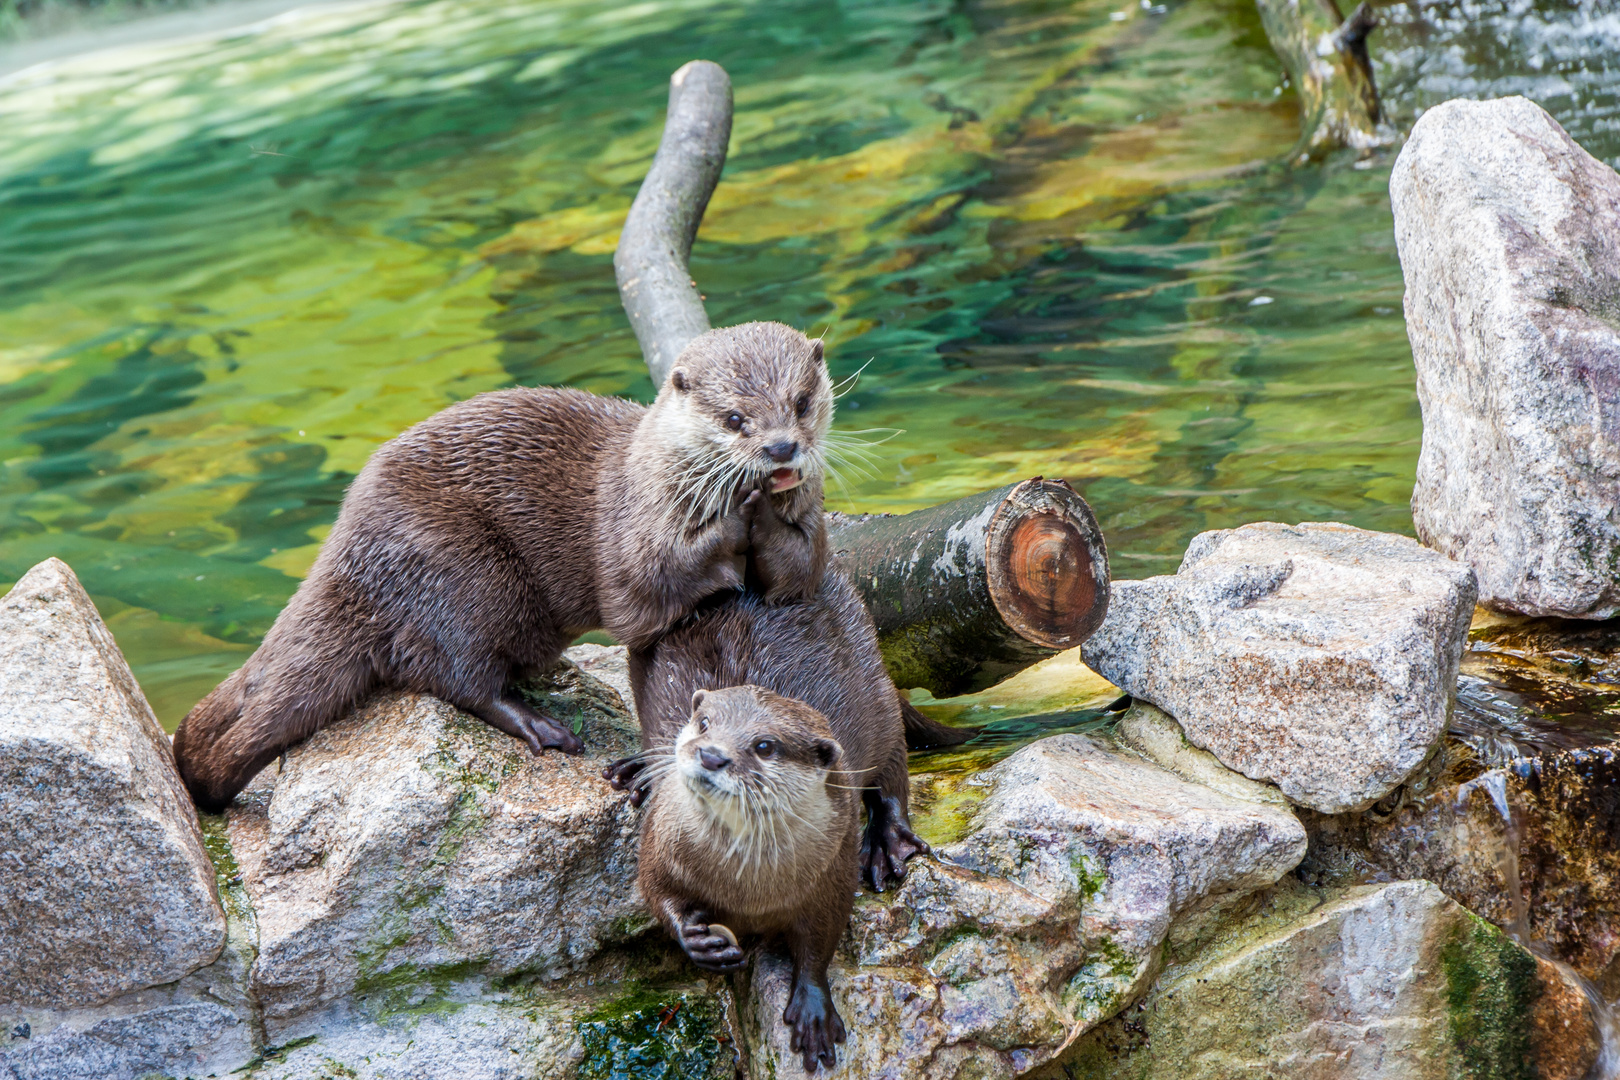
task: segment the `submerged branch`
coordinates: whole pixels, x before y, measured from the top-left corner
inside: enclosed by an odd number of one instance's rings
[[[1334,0],[1256,0],[1269,41],[1288,71],[1300,101],[1302,124],[1301,146],[1306,157],[1316,157],[1341,147],[1367,149],[1392,142],[1393,134],[1382,122],[1381,107],[1367,48],[1367,36],[1380,22],[1369,4],[1364,1],[1345,19]]]
[[[684,346],[711,327],[688,265],[693,240],[725,162],[732,121],[732,95],[729,77],[720,65],[702,60],[686,63],[671,76],[667,121],[654,161],[630,209],[613,262],[623,306],[635,331],[655,385],[659,387]]]

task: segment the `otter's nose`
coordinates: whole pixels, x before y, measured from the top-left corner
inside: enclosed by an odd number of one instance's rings
[[[798,446],[797,442],[783,441],[766,447],[766,452],[772,460],[778,463],[784,463],[791,460],[797,452]]]
[[[699,759],[704,768],[711,771],[720,771],[730,764],[730,759],[717,751],[709,747],[701,747],[698,752]]]

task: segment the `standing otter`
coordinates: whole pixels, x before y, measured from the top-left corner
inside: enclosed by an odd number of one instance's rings
[[[827,993],[826,968],[847,919],[852,891],[862,876],[877,891],[905,874],[905,860],[930,849],[909,827],[906,727],[898,694],[884,668],[871,619],[854,587],[836,570],[828,570],[812,600],[771,605],[752,592],[711,598],[651,646],[628,654],[644,752],[609,765],[603,775],[638,803],[651,795],[654,807],[643,826],[640,872],[647,901],[698,965],[713,967],[716,946],[696,931],[709,917],[751,933],[776,933],[776,921],[797,910],[807,922],[798,930],[786,931],[795,963],[794,992],[784,1020],[794,1026],[793,1044],[804,1053],[807,1071],[817,1058],[830,1065],[843,1029]],[[839,748],[836,768],[861,797],[835,786],[825,794],[840,815],[833,824],[806,831],[798,820],[822,821],[821,790],[798,773],[790,783],[779,771],[807,758],[786,756],[760,763],[760,783],[736,787],[731,811],[716,811],[714,799],[694,805],[716,815],[701,837],[731,835],[736,847],[673,839],[694,819],[657,809],[658,801],[682,800],[673,773],[695,692],[747,685],[761,706],[746,715],[754,729],[805,732],[804,716],[822,717]],[[757,851],[766,836],[775,862],[766,864],[772,908],[756,910],[736,876],[757,871],[736,861]],[[868,819],[860,844],[844,844],[845,819],[852,828],[862,802]],[[811,874],[802,867],[826,858],[828,869]],[[683,923],[670,918],[671,909],[688,913]],[[777,706],[793,698],[791,716]],[[662,865],[673,851],[679,865]],[[758,736],[785,742],[787,734]],[[740,951],[725,962],[741,964]]]
[[[189,713],[174,736],[178,767],[199,809],[220,811],[266,763],[345,713],[379,685],[432,694],[527,742],[537,756],[546,746],[577,754],[582,741],[562,723],[529,707],[510,688],[517,674],[551,664],[577,634],[604,625],[624,640],[644,643],[714,592],[742,587],[749,546],[766,594],[781,600],[814,592],[827,555],[821,519],[821,444],[834,410],[821,344],[779,323],[755,323],[706,333],[689,344],[650,408],[569,389],[514,389],[485,394],[443,410],[378,449],[347,492],[336,523],[311,571],[252,656]]]
[[[631,445],[604,461],[600,479],[597,544],[603,626],[632,650],[649,644],[705,595],[737,587],[743,580],[742,562],[714,561],[700,538],[728,515],[738,493],[758,484],[773,497],[756,501],[747,563],[768,602],[813,596],[829,558],[823,516],[823,440],[833,416],[833,398],[820,344],[776,323],[752,323],[704,335],[688,346],[667,378],[664,391],[641,419]],[[708,580],[712,586],[694,595],[695,580]]]
[[[853,786],[860,778],[859,754],[842,747],[826,717],[803,703],[751,685],[692,693],[691,715],[651,772],[652,792],[641,833],[639,882],[645,901],[699,967],[718,972],[737,970],[747,963],[737,935],[783,936],[794,964],[792,988],[783,1019],[792,1026],[791,1047],[802,1054],[806,1072],[836,1064],[836,1044],[845,1040],[845,1029],[830,996],[827,967],[850,916],[857,880],[858,805]]]

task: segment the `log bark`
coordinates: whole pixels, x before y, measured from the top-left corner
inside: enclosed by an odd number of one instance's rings
[[[926,687],[937,697],[978,689],[1053,653],[1080,644],[1100,625],[1106,613],[1110,583],[1106,546],[1090,506],[1065,482],[1034,479],[900,516],[881,515],[858,518],[829,515],[833,564],[859,587],[876,624],[886,664],[899,687]]]
[[[614,257],[615,273],[624,308],[636,334],[655,386],[660,386],[685,345],[711,328],[699,292],[688,270],[692,243],[725,162],[731,127],[733,102],[730,80],[723,68],[709,61],[691,61],[672,74],[666,123],[654,161],[631,207]]]
[[[1367,36],[1380,22],[1367,2],[1362,3],[1345,19],[1335,0],[1256,0],[1271,45],[1287,69],[1299,99],[1302,117],[1302,152],[1307,159],[1344,147],[1366,149],[1391,143],[1396,135],[1382,120],[1381,106],[1367,49]]]
[[[1077,646],[1100,624],[1106,611],[1109,579],[1106,548],[1091,509],[1065,482],[1034,479],[903,516],[879,515],[853,519],[829,513],[836,566],[857,583],[876,622],[887,665],[899,687],[927,687],[936,697],[980,687],[1064,648]],[[685,344],[711,327],[687,265],[693,240],[724,163],[733,113],[729,77],[717,64],[694,60],[672,75],[668,118],[657,154],[627,219],[614,260],[620,294],[655,383],[660,386]],[[938,725],[905,703],[908,742],[915,748],[960,742],[974,732]]]

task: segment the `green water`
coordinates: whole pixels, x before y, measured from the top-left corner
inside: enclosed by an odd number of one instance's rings
[[[0,82],[0,582],[53,553],[68,560],[96,599],[166,726],[250,652],[313,558],[349,480],[376,445],[452,401],[510,384],[564,384],[645,399],[653,392],[615,294],[610,258],[618,226],[657,143],[669,72],[693,56],[723,62],[737,86],[732,153],[692,259],[715,324],[767,317],[828,334],[834,375],[867,369],[839,412],[843,429],[896,429],[869,475],[845,475],[829,497],[836,509],[906,510],[1036,474],[1067,477],[1097,509],[1120,578],[1172,571],[1195,532],[1257,520],[1335,520],[1404,533],[1420,432],[1386,189],[1391,155],[1295,170],[1280,165],[1299,136],[1296,104],[1246,0],[888,3],[404,0],[315,7],[228,35],[131,47],[21,72]],[[1381,69],[1402,122],[1477,67],[1510,90],[1528,46],[1491,55],[1478,10],[1454,4],[1441,27],[1396,6]],[[1606,74],[1594,45],[1560,78],[1594,92],[1561,99],[1593,139],[1610,138]]]

